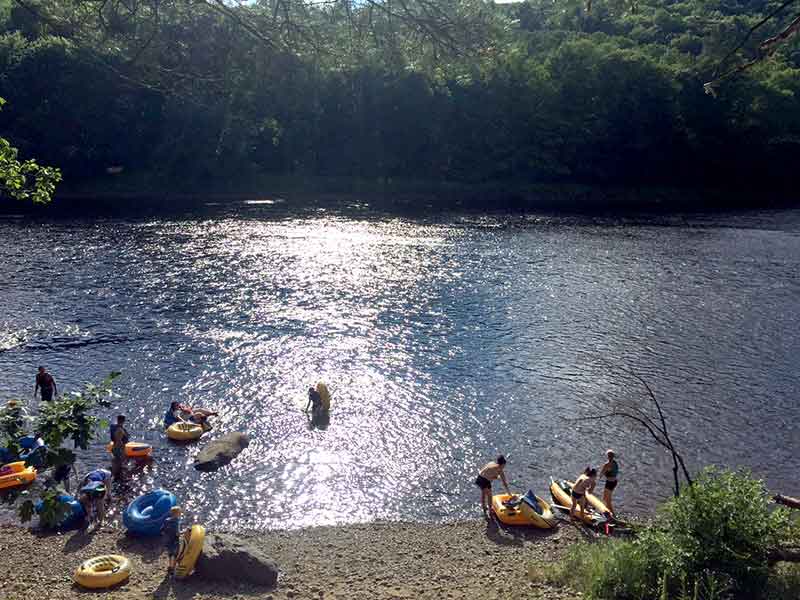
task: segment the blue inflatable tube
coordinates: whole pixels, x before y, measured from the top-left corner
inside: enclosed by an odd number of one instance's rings
[[[171,493],[161,489],[157,489],[141,496],[132,501],[125,510],[123,514],[123,523],[130,533],[146,536],[156,536],[160,534],[161,528],[172,507],[177,505],[177,498]]]
[[[79,525],[85,517],[85,511],[79,501],[73,496],[65,494],[61,494],[56,498],[59,502],[69,507],[67,514],[62,518],[61,522],[57,524],[57,528],[64,530],[70,529]],[[44,508],[44,504],[42,500],[38,500],[34,507],[35,513],[40,514]]]

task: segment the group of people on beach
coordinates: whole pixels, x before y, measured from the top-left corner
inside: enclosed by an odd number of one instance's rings
[[[97,468],[90,471],[79,479],[74,464],[62,465],[55,468],[53,475],[54,483],[62,485],[67,493],[71,492],[71,478],[77,479],[77,499],[83,509],[85,516],[84,524],[87,529],[102,527],[111,498],[112,481],[122,477],[126,460],[126,445],[130,440],[125,415],[118,415],[115,422],[109,426],[109,436],[112,456],[111,469]],[[162,527],[162,532],[169,559],[168,573],[174,574],[179,551],[183,514],[180,506],[174,506],[171,510]],[[176,422],[187,422],[199,424],[207,431],[211,429],[208,419],[218,413],[204,409],[196,408],[177,402],[172,402],[164,415],[163,422],[165,429]],[[43,402],[51,402],[57,395],[57,386],[54,378],[44,367],[39,366],[33,396],[39,393]]]
[[[586,495],[593,493],[597,483],[598,475],[604,478],[603,502],[611,514],[614,515],[613,498],[613,493],[617,486],[620,469],[615,452],[610,449],[606,451],[606,461],[599,469],[589,466],[576,478],[571,490],[571,498],[570,517],[576,517],[576,508],[580,508],[580,518],[584,519],[587,501]],[[485,518],[491,518],[492,496],[492,481],[499,479],[508,494],[512,495],[508,485],[505,473],[506,459],[504,455],[500,455],[494,460],[484,465],[480,470],[474,482],[480,490],[481,496],[481,505]]]

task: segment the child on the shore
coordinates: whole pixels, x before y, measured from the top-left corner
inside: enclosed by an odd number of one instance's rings
[[[182,511],[180,507],[176,506],[170,509],[170,515],[163,523],[161,530],[165,538],[165,543],[169,558],[168,574],[173,575],[175,570],[180,544],[180,540],[182,520]]]

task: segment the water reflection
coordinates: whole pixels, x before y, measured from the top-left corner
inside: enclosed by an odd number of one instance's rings
[[[624,472],[616,499],[623,508],[649,509],[653,471],[657,495],[669,493],[669,464],[643,433],[624,423],[575,424],[563,419],[592,407],[602,409],[616,396],[639,394],[608,375],[602,362],[632,366],[652,382],[675,422],[675,435],[694,463],[748,464],[788,492],[798,491],[792,475],[800,465],[790,449],[797,417],[796,330],[800,304],[797,228],[752,226],[734,222],[657,226],[544,219],[453,216],[428,220],[299,213],[273,205],[251,205],[245,215],[0,223],[0,281],[4,310],[0,318],[0,388],[8,395],[28,395],[34,366],[45,363],[67,390],[119,368],[123,399],[108,413],[126,412],[133,436],[156,446],[157,462],[131,478],[132,493],[154,486],[174,490],[185,509],[217,527],[285,527],[398,518],[430,519],[459,518],[475,514],[474,469],[500,450],[509,454],[512,486],[544,491],[550,475],[574,475],[588,462],[600,463],[606,446],[618,449]],[[161,416],[172,399],[220,412],[210,437],[229,431],[248,432],[252,442],[235,462],[214,473],[199,473],[190,466],[200,446],[169,443],[161,431]],[[323,379],[334,395],[330,421],[310,419],[303,411],[308,385]],[[87,467],[108,460],[100,447],[80,458]]]

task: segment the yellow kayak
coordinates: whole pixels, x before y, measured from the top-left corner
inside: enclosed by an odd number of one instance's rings
[[[550,509],[550,505],[541,498],[529,491],[525,496],[502,494],[494,495],[492,499],[492,507],[495,514],[502,523],[510,525],[531,526],[543,529],[550,529],[556,526],[556,520]]]
[[[551,478],[550,492],[555,503],[568,510],[572,507],[572,500],[571,493],[574,482],[565,480],[556,480]],[[594,525],[607,520],[601,514],[595,511],[591,504],[588,504],[582,520],[587,524]],[[580,519],[580,508],[576,507],[575,515]]]

